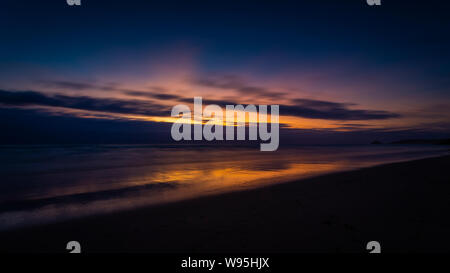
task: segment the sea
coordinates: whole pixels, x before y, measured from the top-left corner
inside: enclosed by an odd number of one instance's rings
[[[135,209],[141,207],[156,205],[209,195],[246,190],[259,187],[292,181],[303,183],[302,179],[330,173],[346,171],[378,165],[450,154],[448,147],[435,145],[360,145],[326,146],[285,146],[273,152],[262,152],[256,147],[205,145],[180,145],[0,145],[0,230],[4,230],[62,221],[75,218]]]

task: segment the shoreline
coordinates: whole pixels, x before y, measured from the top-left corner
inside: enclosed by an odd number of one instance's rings
[[[231,192],[119,212],[81,218],[58,223],[0,232],[0,252],[66,252],[64,244],[74,239],[81,243],[85,252],[218,253],[228,252],[249,253],[342,252],[365,252],[366,243],[373,240],[380,241],[383,250],[398,252],[422,251],[431,252],[449,251],[450,237],[448,233],[450,222],[447,215],[450,211],[450,175],[446,174],[450,161],[450,155],[382,165],[357,170],[340,172],[235,192]]]

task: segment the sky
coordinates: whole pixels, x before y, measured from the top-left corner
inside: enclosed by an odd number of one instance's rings
[[[34,143],[149,143],[170,141],[170,108],[181,103],[191,105],[195,96],[202,96],[205,104],[279,104],[283,141],[295,143],[366,143],[375,139],[386,141],[419,137],[450,137],[450,16],[450,4],[442,1],[383,1],[381,6],[368,6],[364,0],[338,1],[105,1],[81,0],[81,6],[68,6],[64,0],[44,1],[6,1],[2,2],[0,13],[0,110],[1,144]]]

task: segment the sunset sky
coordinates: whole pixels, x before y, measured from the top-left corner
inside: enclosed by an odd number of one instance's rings
[[[192,104],[194,96],[202,96],[205,104],[279,104],[284,136],[303,142],[364,142],[378,138],[389,140],[413,137],[448,137],[450,133],[450,23],[448,6],[434,6],[428,1],[394,4],[384,0],[381,7],[368,6],[365,1],[279,1],[269,4],[262,1],[185,1],[154,3],[147,1],[83,1],[80,7],[70,7],[63,1],[12,1],[6,0],[0,11],[0,121],[3,131],[0,137],[1,143],[96,142],[148,142],[169,140],[170,110],[176,104]],[[348,140],[335,141],[342,137]]]

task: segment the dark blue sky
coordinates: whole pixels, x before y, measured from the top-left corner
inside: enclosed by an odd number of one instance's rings
[[[448,5],[432,1],[384,1],[381,7],[371,7],[361,0],[346,1],[189,1],[83,1],[81,7],[70,7],[63,0],[53,1],[4,1],[1,9],[2,61],[34,61],[54,63],[71,61],[96,55],[105,50],[147,50],[182,41],[205,50],[205,64],[215,67],[223,64],[207,60],[209,56],[221,56],[235,60],[244,59],[263,50],[277,51],[295,59],[305,57],[314,60],[346,55],[360,56],[381,65],[414,59],[428,65],[434,62],[437,67],[448,66],[449,26]]]
[[[49,110],[35,109],[57,106],[27,101],[11,104],[10,92],[32,91],[47,96],[60,95],[105,98],[103,91],[109,88],[114,99],[127,99],[120,94],[124,87],[149,92],[157,86],[161,92],[176,96],[183,94],[192,94],[194,86],[183,88],[166,79],[183,78],[207,79],[228,76],[239,77],[241,85],[255,86],[268,92],[287,92],[287,96],[280,100],[274,95],[271,102],[295,107],[306,106],[294,104],[301,99],[331,102],[349,112],[351,107],[364,111],[384,111],[389,118],[365,124],[359,123],[354,129],[369,126],[368,130],[411,131],[438,136],[449,133],[450,79],[450,35],[449,4],[445,1],[383,1],[380,7],[368,6],[365,0],[343,1],[105,1],[82,0],[80,7],[69,7],[65,1],[7,1],[2,2],[0,13],[0,89],[0,106],[3,111],[24,111],[32,117],[47,118]],[[210,99],[236,99],[237,86],[233,85],[234,91],[211,84],[205,87],[213,88]],[[352,121],[333,118],[335,107],[322,116],[328,117],[317,129],[336,129]],[[295,112],[297,118],[312,118],[301,114],[303,110]],[[89,85],[93,88],[79,88],[76,84]],[[72,83],[56,86],[47,83]],[[81,119],[70,114],[62,111],[71,118]],[[306,121],[305,129],[313,122]],[[60,107],[72,108],[66,103]],[[82,120],[76,123],[82,129]],[[53,116],[57,110],[50,109]],[[62,127],[55,125],[54,131]]]

